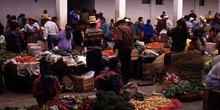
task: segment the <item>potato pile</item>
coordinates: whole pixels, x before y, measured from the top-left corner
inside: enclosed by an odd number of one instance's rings
[[[143,101],[139,101],[132,99],[128,102],[135,106],[136,109],[134,110],[157,110],[158,107],[164,107],[169,105],[173,102],[171,100],[160,96],[152,96],[148,98]]]

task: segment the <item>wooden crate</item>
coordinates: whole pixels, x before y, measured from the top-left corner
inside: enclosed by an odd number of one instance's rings
[[[81,76],[76,75],[72,75],[74,83],[74,91],[79,92],[90,89],[94,88],[94,77],[93,77],[86,79]]]

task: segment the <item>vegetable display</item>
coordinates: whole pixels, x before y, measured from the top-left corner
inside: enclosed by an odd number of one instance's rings
[[[165,89],[164,94],[166,97],[175,97],[184,96],[188,96],[196,94],[200,94],[203,93],[204,85],[200,82],[195,82],[193,83],[184,84],[178,85],[174,85],[174,84],[169,86]]]
[[[143,101],[139,101],[132,99],[128,102],[135,106],[136,109],[134,110],[157,110],[158,107],[165,107],[170,105],[171,103],[172,105],[172,100],[170,99],[165,98],[161,96],[152,96],[148,98]]]
[[[110,91],[106,92],[104,91],[97,91],[96,95],[97,99],[96,97],[92,103],[93,110],[135,110],[135,107],[131,104],[125,101],[123,97],[119,95],[116,95],[114,92]]]
[[[177,76],[174,74],[170,74],[166,77],[164,77],[164,81],[169,81],[174,84],[180,84],[180,80],[179,76]]]

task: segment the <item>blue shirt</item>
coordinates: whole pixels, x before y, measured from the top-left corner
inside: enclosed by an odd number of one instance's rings
[[[150,24],[146,24],[141,27],[141,32],[144,31],[144,35],[145,37],[148,36],[153,36],[153,32],[154,30],[152,25]]]

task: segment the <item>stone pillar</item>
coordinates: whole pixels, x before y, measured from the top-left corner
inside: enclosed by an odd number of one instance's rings
[[[195,0],[194,7],[195,7],[194,12],[197,16],[197,20],[196,18],[197,22],[200,15],[199,12],[200,14],[199,9],[199,0]]]
[[[173,23],[175,28],[176,24],[176,21],[180,19],[181,17],[182,19],[183,14],[182,16],[183,4],[183,0],[173,0]]]
[[[68,4],[67,0],[56,0],[56,8],[54,9],[56,9],[55,13],[56,11],[56,15],[58,18],[58,24],[62,30],[63,28],[64,30],[66,23],[67,25],[67,20],[68,14],[67,16],[68,11],[67,13],[68,6],[66,5]]]
[[[115,19],[117,19],[119,17],[125,17],[126,11],[126,0],[115,0]]]
[[[220,0],[218,0],[218,12],[220,12]]]

